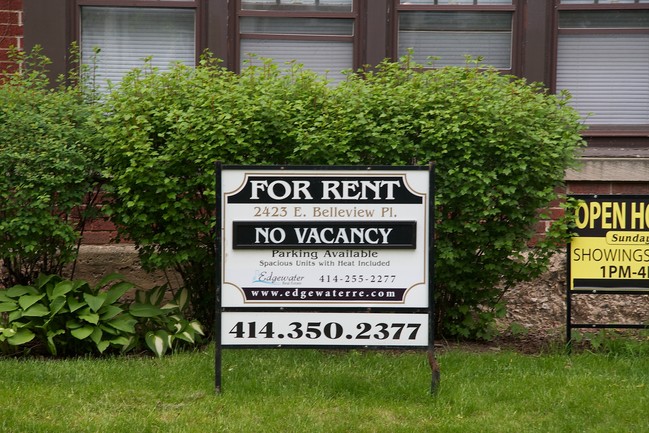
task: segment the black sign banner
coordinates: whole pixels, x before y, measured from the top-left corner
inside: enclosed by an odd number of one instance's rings
[[[340,302],[366,302],[370,301],[377,302],[403,302],[407,288],[401,288],[379,289],[369,286],[370,278],[367,278],[368,282],[368,286],[363,288],[354,287],[344,288],[296,288],[284,289],[275,287],[271,288],[247,287],[242,288],[248,301],[321,301],[333,303]],[[340,280],[346,276],[341,276]]]
[[[235,221],[233,225],[233,249],[252,248],[256,249],[301,248],[373,248],[401,248],[416,249],[416,221],[379,222],[344,221],[320,222],[279,222]]]
[[[289,177],[271,176],[255,176],[247,177],[245,184],[241,190],[227,198],[227,204],[256,203],[262,204],[269,203],[291,203],[312,204],[329,203],[348,204],[363,203],[420,204],[424,201],[421,196],[414,194],[405,183],[402,176],[382,176],[378,177],[358,176],[293,176]]]

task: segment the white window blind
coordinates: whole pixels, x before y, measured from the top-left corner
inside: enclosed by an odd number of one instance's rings
[[[434,12],[406,11],[399,13],[399,56],[404,56],[411,47],[414,51],[415,61],[426,66],[429,57],[434,57],[433,66],[466,66],[466,56],[483,57],[483,64],[502,69],[511,69],[512,47],[512,14],[508,12]]]
[[[467,65],[465,54],[476,58],[481,55],[484,59],[483,64],[505,69],[510,68],[511,60],[511,34],[480,32],[429,32],[425,35],[420,32],[409,32],[405,31],[399,33],[399,55],[404,55],[408,48],[413,48],[416,62],[426,65],[429,56],[433,56],[439,59],[433,61],[433,66],[463,66]]]
[[[559,36],[557,67],[557,90],[568,89],[573,96],[572,104],[585,118],[587,124],[649,124],[649,34],[594,34],[582,35],[564,34]]]
[[[250,60],[249,54],[255,54],[261,57],[270,58],[281,67],[285,67],[285,63],[295,60],[309,69],[321,75],[325,76],[333,82],[339,82],[345,78],[342,71],[353,67],[353,42],[325,41],[274,40],[264,39],[241,39],[241,63],[242,68],[247,65],[246,60]],[[252,65],[261,63],[253,60]]]
[[[324,75],[334,83],[341,81],[345,78],[341,71],[353,68],[353,52],[354,20],[347,18],[305,18],[272,16],[274,17],[240,17],[240,33],[243,35],[240,42],[240,56],[242,68],[250,64],[251,55],[271,59],[281,67],[285,67],[287,62],[295,61],[303,65],[305,69],[309,69],[319,74]],[[339,37],[345,38],[336,40],[332,38]],[[310,37],[303,39],[299,39],[304,36]]]
[[[115,84],[119,83],[124,74],[135,67],[141,67],[145,58],[152,57],[151,64],[163,70],[168,69],[172,62],[181,62],[188,65],[195,65],[195,11],[190,9],[107,7],[83,7],[81,19],[81,41],[82,63],[93,66],[93,51],[95,47],[100,48],[95,74],[99,88],[105,88],[108,80]]]

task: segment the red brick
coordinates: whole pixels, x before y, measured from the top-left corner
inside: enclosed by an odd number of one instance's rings
[[[7,61],[3,61],[2,59],[2,55],[0,52],[0,76],[4,74],[9,73],[9,74],[14,72],[17,70],[17,66],[15,63]]]
[[[82,244],[93,245],[103,245],[111,243],[115,238],[115,233],[108,231],[92,231],[88,232],[85,232],[82,239]]]
[[[561,204],[565,203],[565,199],[563,198],[558,198],[554,200],[553,200],[548,203],[548,206],[549,208],[560,207]],[[566,194],[566,192],[564,189],[564,191],[559,194],[563,194],[562,195]]]
[[[22,11],[23,9],[23,0],[3,0],[0,4],[0,9],[4,10],[17,11]]]
[[[16,46],[20,46],[20,38],[16,36],[10,36],[12,37],[6,36],[8,37],[0,37],[0,50],[6,51],[9,47]]]
[[[612,190],[613,194],[649,194],[649,183],[643,182],[617,182],[612,184]]]
[[[0,64],[0,83],[10,74],[16,72],[16,68],[12,66],[4,67]]]
[[[536,226],[534,231],[538,234],[544,234],[548,229],[550,225],[550,221],[544,220],[537,222]]]
[[[4,30],[4,25],[8,24],[13,25],[20,25],[20,16],[19,12],[13,12],[4,10],[0,10],[0,25]],[[0,31],[0,35],[4,35],[4,31]],[[1,9],[1,4],[0,7]]]
[[[610,182],[569,182],[568,185],[568,194],[612,194],[612,186]]]
[[[552,221],[556,220],[564,216],[566,211],[562,208],[556,207],[552,207],[554,208],[551,208],[546,211]]]
[[[11,24],[10,25],[2,24],[0,28],[2,37],[21,36],[23,36],[23,26]]]
[[[98,219],[89,222],[86,226],[86,231],[106,231],[115,232],[116,230],[115,224],[108,220]]]

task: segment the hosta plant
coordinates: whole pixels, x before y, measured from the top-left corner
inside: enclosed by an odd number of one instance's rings
[[[2,342],[12,346],[38,347],[44,345],[52,355],[73,355],[91,352],[95,349],[101,354],[111,346],[126,351],[133,342],[137,320],[120,304],[119,299],[129,290],[133,288],[133,284],[120,280],[119,276],[113,274],[108,276],[94,286],[80,280],[65,280],[55,275],[40,275],[33,285],[16,285],[0,292],[0,310],[2,314]]]
[[[178,301],[182,301],[183,291],[179,291],[177,297],[165,304],[161,305],[165,287],[151,289],[154,296],[142,290],[136,291],[136,301],[124,298],[125,294],[135,287],[132,283],[126,282],[117,274],[111,274],[94,286],[80,280],[65,280],[55,275],[40,275],[33,285],[17,285],[0,291],[0,350],[5,353],[45,349],[54,356],[73,356],[110,351],[126,352],[145,346],[142,341],[158,356],[162,356],[168,349],[173,348],[175,339],[189,343],[195,343],[198,336],[202,335],[202,327],[196,322],[188,322],[183,318]]]
[[[183,313],[188,306],[189,295],[188,290],[184,288],[177,291],[171,298],[167,296],[168,286],[164,285],[148,290],[138,290],[135,295],[135,299],[129,309],[130,314],[138,319],[138,326],[140,335],[144,335],[145,344],[156,356],[161,357],[168,351],[185,346],[192,346],[199,342],[204,333],[202,326],[198,321],[186,319]]]

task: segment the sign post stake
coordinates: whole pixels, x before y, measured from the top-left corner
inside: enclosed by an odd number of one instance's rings
[[[441,378],[441,374],[439,366],[436,359],[434,342],[435,340],[435,292],[434,288],[435,284],[435,188],[435,171],[434,162],[430,162],[429,165],[429,189],[430,193],[429,202],[429,216],[430,220],[429,235],[429,266],[428,270],[429,274],[429,327],[428,358],[429,364],[431,368],[431,394],[433,395],[437,392]]]
[[[221,277],[222,245],[221,247],[222,237],[221,225],[218,223],[215,229],[215,309],[214,338],[215,344],[215,393],[221,394],[222,371],[221,322]],[[215,209],[215,213],[218,221],[222,212],[221,196],[222,166],[219,161],[215,165],[216,180],[215,191],[216,200]]]
[[[569,278],[566,281],[566,350],[569,355],[572,351],[572,299],[571,282]],[[566,267],[568,275],[571,275],[571,269],[570,265],[571,261],[571,249],[570,245],[569,245],[566,257],[567,263]]]

